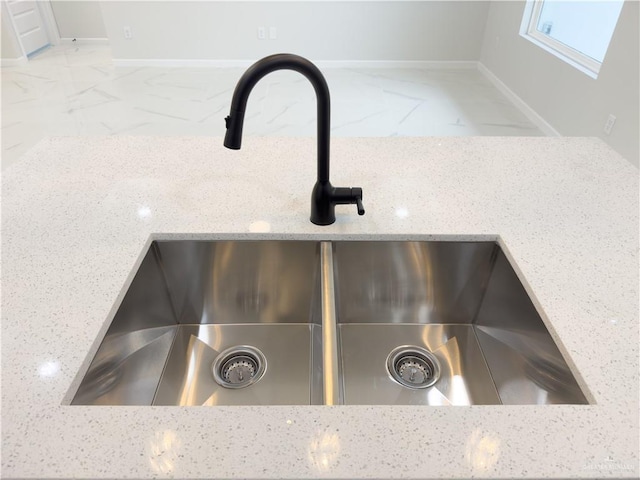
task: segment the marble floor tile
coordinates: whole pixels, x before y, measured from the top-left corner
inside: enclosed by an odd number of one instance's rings
[[[2,168],[9,166],[45,135],[189,135],[222,136],[234,86],[244,70],[239,68],[205,68],[114,67],[109,46],[66,45],[49,48],[22,66],[1,67],[2,100]],[[544,135],[477,70],[407,69],[362,69],[330,68],[323,71],[330,88],[332,102],[331,135],[336,136],[415,136],[514,135],[537,136]],[[249,98],[244,135],[314,136],[316,132],[316,110],[315,93],[308,81],[295,72],[279,71],[268,75],[256,85]]]

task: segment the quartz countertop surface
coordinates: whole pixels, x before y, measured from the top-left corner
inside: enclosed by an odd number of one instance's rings
[[[332,139],[331,181],[335,186],[362,186],[367,214],[359,217],[353,205],[337,207],[337,222],[323,228],[309,223],[309,200],[317,169],[314,138],[245,138],[242,151],[224,150],[221,138],[187,137],[72,137],[45,139],[2,175],[2,478],[556,478],[638,478],[638,170],[596,138],[513,138],[485,137]],[[153,238],[296,238],[300,239],[377,238],[383,236],[399,239],[497,239],[508,254],[589,400],[590,405],[434,407],[420,406],[127,407],[70,406],[71,399],[144,252]]]

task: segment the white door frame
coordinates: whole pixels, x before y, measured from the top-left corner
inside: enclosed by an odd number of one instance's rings
[[[60,42],[60,37],[58,28],[50,0],[37,0],[37,2],[47,33],[48,38],[51,45],[58,45]]]

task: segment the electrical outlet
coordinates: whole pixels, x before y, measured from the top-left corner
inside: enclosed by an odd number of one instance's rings
[[[272,40],[277,39],[277,27],[269,27],[269,39]]]
[[[123,29],[123,34],[125,39],[132,39],[132,31],[130,26],[124,26]]]
[[[260,26],[257,30],[257,38],[260,40],[265,40],[266,38],[266,29],[264,26]]]
[[[604,132],[606,135],[610,135],[614,125],[616,121],[616,117],[614,115],[610,114],[608,117],[606,122],[604,126]]]

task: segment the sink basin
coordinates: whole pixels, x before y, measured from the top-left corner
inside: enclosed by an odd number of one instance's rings
[[[537,311],[499,245],[493,242],[435,242],[346,241],[334,243],[333,259],[336,282],[336,310],[338,337],[338,356],[341,361],[341,397],[344,404],[407,404],[430,405],[517,404],[586,404],[586,399]]]
[[[76,405],[235,405],[322,404],[322,392],[321,319],[318,277],[319,258],[317,241],[154,241],[146,254],[72,402]]]
[[[526,404],[583,404],[587,401],[543,321],[499,245],[495,242],[333,241],[238,240],[234,241],[152,241],[73,399],[73,405],[222,405],[403,404],[426,405]]]

